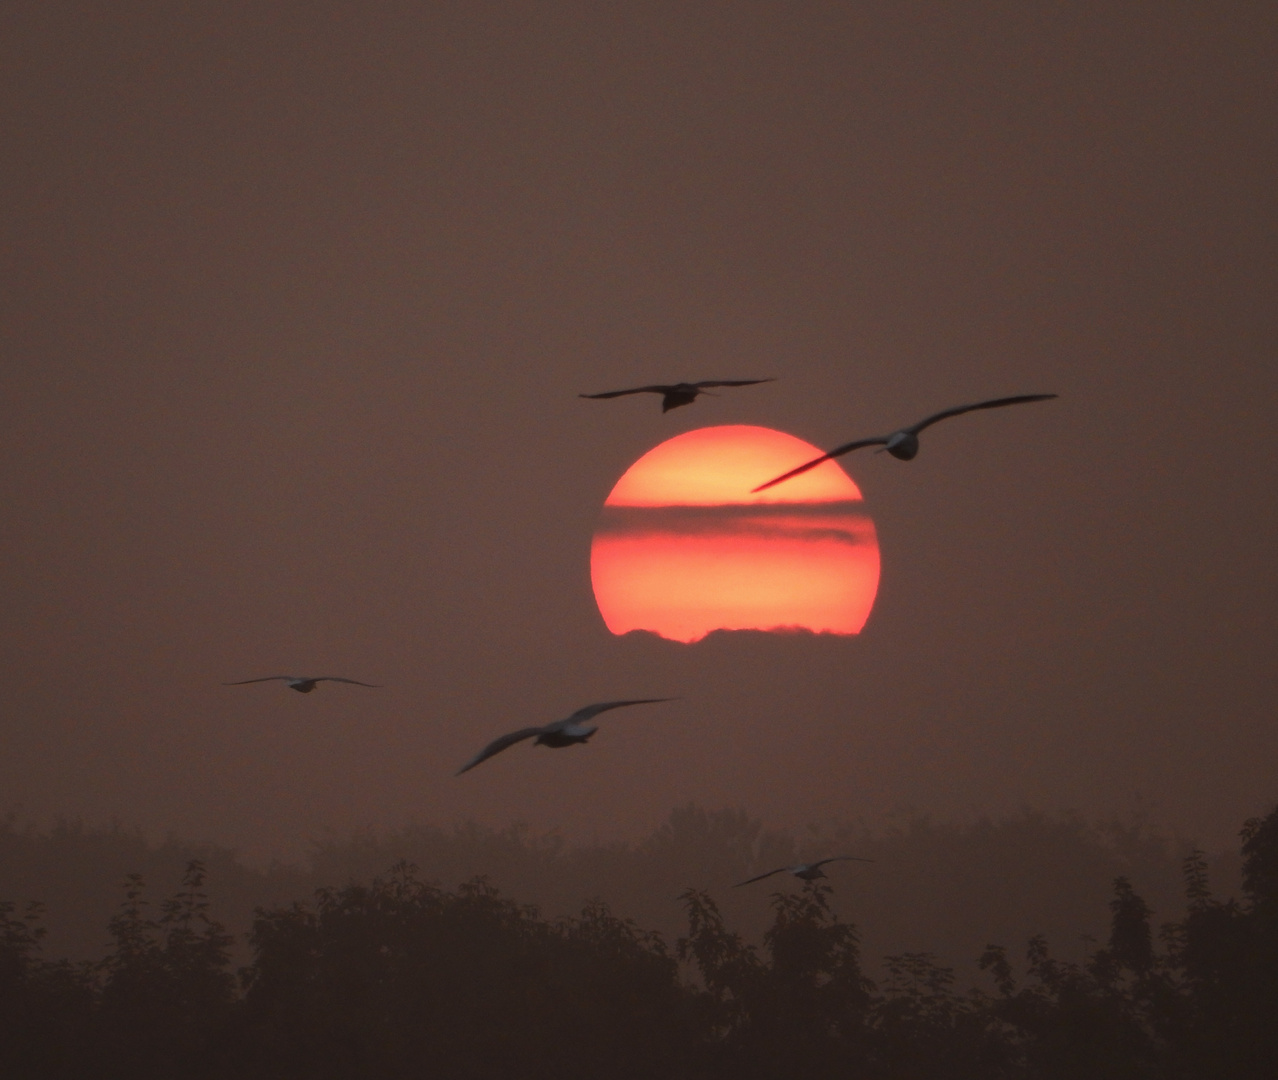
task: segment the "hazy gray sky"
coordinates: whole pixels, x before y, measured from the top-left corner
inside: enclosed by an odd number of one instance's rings
[[[1144,804],[1156,819],[1216,845],[1277,796],[1274,404],[1278,404],[1274,87],[1278,10],[1270,3],[590,3],[108,3],[19,0],[0,10],[0,630],[5,660],[0,802],[41,820],[64,813],[216,840],[259,854],[293,850],[322,830],[475,817],[592,837],[633,836],[682,802],[742,806],[777,826],[881,816],[905,805],[949,815],[1029,804],[1104,815]],[[589,591],[589,543],[605,495],[631,462],[669,435],[714,423],[759,423],[829,446],[980,397],[1046,391],[1060,401],[966,418],[932,430],[917,461],[845,458],[877,527],[884,570],[877,607],[860,638],[732,637],[689,646],[610,637]],[[607,698],[672,696],[680,703],[608,716],[590,747],[557,752],[520,746],[460,779],[451,772],[496,734]],[[768,376],[779,380],[660,415],[654,398],[587,403],[575,395],[651,381]],[[348,674],[386,687],[223,687],[221,681],[283,672]]]

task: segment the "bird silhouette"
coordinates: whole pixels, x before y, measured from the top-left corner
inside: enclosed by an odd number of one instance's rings
[[[872,862],[876,860],[849,856],[837,856],[810,863],[781,867],[739,883],[735,887],[741,887],[764,879],[783,872],[788,872],[796,877],[805,881],[811,881],[827,876],[821,868],[829,863],[837,861],[853,861]]]
[[[708,388],[731,387],[754,385],[776,380],[773,377],[764,379],[703,381],[694,383],[658,384],[623,390],[594,394],[580,394],[579,397],[591,399],[608,399],[640,393],[655,393],[663,395],[662,408],[663,414],[675,408],[691,404]]]
[[[645,699],[614,701],[589,705],[578,710],[565,719],[542,726],[525,728],[500,737],[488,745],[454,774],[460,775],[500,752],[528,738],[535,736],[534,745],[543,745],[553,748],[561,748],[585,742],[598,730],[597,726],[586,726],[586,722],[605,711],[626,706],[675,700],[676,699]]]
[[[926,428],[942,420],[974,411],[1057,398],[1057,394],[1036,394],[1003,398],[951,408],[935,414],[915,424],[894,432],[889,435],[860,439],[840,446],[804,464],[753,489],[752,494],[765,490],[812,469],[826,461],[863,447],[881,445],[886,452],[901,460],[910,461],[917,455],[919,447],[918,435]]]
[[[369,684],[346,678],[330,676],[312,677],[302,677],[286,675],[278,675],[234,682],[222,683],[227,686],[240,685],[270,681],[285,681],[290,688],[301,693],[311,693],[316,687],[317,683],[324,681],[332,681],[368,687],[377,688],[379,684]]]

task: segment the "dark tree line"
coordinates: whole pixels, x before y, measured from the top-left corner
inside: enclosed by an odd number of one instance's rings
[[[752,941],[760,940],[768,925],[767,886],[733,891],[732,884],[769,867],[808,861],[839,850],[877,859],[877,867],[844,868],[837,876],[841,913],[858,921],[870,976],[881,977],[881,957],[910,950],[931,952],[956,967],[964,983],[980,978],[976,961],[987,941],[1018,942],[1043,932],[1065,958],[1079,960],[1087,953],[1084,935],[1101,938],[1107,933],[1103,897],[1115,877],[1123,874],[1164,919],[1182,912],[1181,862],[1188,848],[1133,818],[1126,822],[1088,823],[1076,815],[1024,811],[1001,818],[948,823],[914,815],[883,823],[873,831],[863,824],[807,829],[801,837],[768,829],[740,809],[677,807],[653,833],[625,842],[576,842],[518,827],[494,829],[463,821],[447,828],[418,825],[387,833],[364,833],[314,844],[295,863],[249,866],[230,850],[171,838],[152,846],[139,832],[61,821],[45,833],[0,814],[0,897],[41,899],[51,913],[45,953],[80,960],[101,958],[107,946],[103,929],[119,905],[119,881],[137,871],[155,896],[177,891],[185,866],[194,858],[206,864],[212,907],[236,938],[232,955],[237,965],[249,962],[248,935],[256,908],[277,906],[336,882],[368,881],[402,860],[419,866],[422,878],[454,886],[483,874],[508,893],[552,915],[575,914],[587,898],[603,897],[616,912],[675,941],[685,931],[686,917],[677,897],[690,885],[714,894],[727,921]],[[1242,881],[1239,854],[1221,851],[1210,862],[1217,890],[1236,894]]]
[[[0,903],[0,1075],[9,1078],[263,1078],[333,1080],[423,1078],[768,1080],[804,1075],[905,1080],[1269,1080],[1278,1075],[1278,814],[1277,810],[1243,829],[1244,891],[1241,901],[1213,898],[1201,854],[1186,859],[1187,915],[1156,930],[1150,909],[1124,877],[1114,881],[1109,938],[1080,963],[1054,958],[1044,938],[1031,939],[1022,960],[993,945],[980,960],[990,982],[984,989],[956,990],[954,973],[924,952],[891,956],[877,985],[863,971],[858,931],[834,913],[830,886],[820,881],[772,897],[772,923],[758,948],[729,927],[711,895],[692,889],[683,894],[688,930],[673,946],[595,903],[575,918],[548,920],[479,879],[450,892],[420,881],[407,863],[370,884],[320,890],[312,903],[259,908],[251,936],[252,963],[233,971],[230,935],[209,913],[203,865],[193,860],[179,891],[153,913],[135,876],[109,929],[112,950],[99,962],[75,964],[41,958],[41,910]]]

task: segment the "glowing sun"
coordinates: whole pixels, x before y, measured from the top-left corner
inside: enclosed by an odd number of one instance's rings
[[[667,440],[633,463],[609,494],[592,544],[591,569],[594,594],[607,627],[616,635],[642,628],[673,640],[693,642],[715,629],[806,630],[839,634],[858,634],[869,615],[878,587],[880,563],[875,526],[863,509],[861,491],[834,460],[778,487],[752,496],[751,488],[822,453],[821,449],[783,432],[756,426],[733,425],[698,429]]]

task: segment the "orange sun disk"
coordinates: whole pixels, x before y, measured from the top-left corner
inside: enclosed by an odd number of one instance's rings
[[[591,571],[596,600],[609,631],[617,635],[642,628],[673,640],[693,643],[715,629],[797,630],[843,634],[858,634],[868,617],[877,591],[881,564],[874,524],[864,512],[860,490],[836,462],[830,461],[776,488],[753,496],[751,488],[821,454],[818,448],[786,433],[756,426],[732,425],[698,429],[667,440],[639,459],[620,479],[607,498],[592,544]]]

